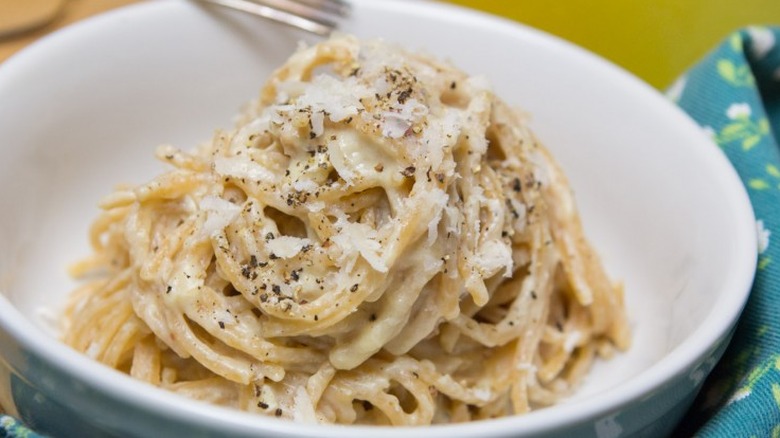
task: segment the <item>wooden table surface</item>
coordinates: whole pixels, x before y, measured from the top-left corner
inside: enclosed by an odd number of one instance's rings
[[[75,22],[96,14],[115,8],[133,3],[139,2],[139,0],[64,0],[64,7],[54,19],[46,25],[30,31],[0,38],[0,63],[15,53],[44,35]],[[0,0],[0,13],[5,17],[20,17],[20,19],[37,15],[40,10],[53,2],[39,0]],[[4,21],[0,19],[0,24],[7,25]]]

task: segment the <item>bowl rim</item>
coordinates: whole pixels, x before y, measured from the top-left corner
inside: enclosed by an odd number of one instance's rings
[[[164,412],[167,417],[210,429],[217,426],[228,433],[244,434],[262,431],[292,436],[358,437],[368,434],[380,437],[424,431],[429,438],[478,435],[489,436],[508,432],[533,434],[546,432],[605,416],[648,396],[666,383],[689,372],[720,341],[726,338],[735,324],[748,298],[756,268],[757,242],[755,234],[755,217],[747,194],[736,172],[724,155],[702,132],[699,141],[685,146],[703,149],[698,154],[724,181],[722,199],[733,206],[734,222],[741,226],[732,231],[736,242],[732,267],[721,288],[735,293],[723,293],[700,325],[674,349],[649,368],[607,391],[528,414],[463,424],[438,425],[422,428],[412,427],[338,426],[307,425],[215,406],[174,394],[156,387],[144,386],[125,374],[98,363],[59,342],[29,320],[0,291],[0,328],[23,348],[68,376],[110,396],[119,401],[149,412]],[[640,98],[668,112],[670,118],[691,130],[698,127],[688,116],[648,85],[623,69],[588,51],[559,38],[510,20],[450,4],[404,0],[353,0],[354,6],[390,10],[402,8],[423,16],[446,14],[453,22],[490,27],[498,34],[511,34],[527,43],[541,45],[554,52],[576,59],[608,75],[618,86],[627,87]],[[44,37],[0,64],[0,84],[13,79],[15,72],[35,63],[61,40],[107,29],[116,20],[161,13],[167,8],[190,7],[183,1],[169,0],[132,4],[83,20]]]

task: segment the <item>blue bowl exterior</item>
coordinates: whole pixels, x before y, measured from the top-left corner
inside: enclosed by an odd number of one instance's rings
[[[34,431],[54,437],[180,437],[185,434],[192,437],[223,436],[216,430],[210,431],[199,430],[196,426],[178,422],[161,412],[153,412],[146,407],[115,397],[112,393],[90,386],[89,382],[79,381],[62,368],[26,349],[13,339],[7,331],[0,329],[0,355],[4,359],[0,364],[0,400],[8,400],[12,405],[5,407],[9,412],[13,413]]]
[[[10,400],[13,406],[6,406],[35,431],[54,437],[182,437],[239,437],[258,436],[239,431],[228,431],[216,423],[211,426],[179,419],[120,398],[109,392],[89,386],[89,382],[78,381],[55,363],[51,363],[22,347],[6,330],[0,330],[0,355],[4,359],[0,364],[0,400]],[[598,418],[566,424],[565,420],[547,436],[554,437],[592,437],[596,438],[651,437],[668,436],[685,414],[705,379],[724,352],[734,327],[727,336],[723,338],[687,373],[679,374],[650,393],[618,410],[607,413]],[[426,436],[426,428],[404,430],[404,436]],[[523,436],[523,432],[491,434],[487,429],[484,436]]]

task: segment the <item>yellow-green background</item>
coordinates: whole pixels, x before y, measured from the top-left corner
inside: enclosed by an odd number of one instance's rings
[[[567,39],[593,51],[628,69],[658,88],[665,88],[678,76],[716,45],[733,30],[746,25],[780,25],[780,0],[510,0],[451,0],[456,3],[508,17]]]

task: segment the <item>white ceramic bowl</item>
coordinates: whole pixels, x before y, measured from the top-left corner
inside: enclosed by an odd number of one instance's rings
[[[245,101],[255,96],[267,75],[291,53],[302,34],[248,16],[205,7],[195,2],[160,0],[118,10],[70,27],[40,41],[0,66],[0,246],[0,388],[0,403],[39,430],[60,436],[392,436],[398,429],[306,426],[205,405],[147,386],[93,362],[57,342],[50,327],[58,308],[75,284],[65,273],[66,264],[88,254],[86,230],[97,213],[96,202],[118,182],[141,183],[160,170],[151,155],[156,145],[168,142],[187,148],[209,138],[214,128],[231,126],[231,118]],[[596,367],[579,394],[564,403],[523,416],[463,425],[402,430],[403,435],[452,438],[468,436],[599,436],[658,435],[670,431],[721,354],[746,299],[755,269],[755,225],[747,195],[726,159],[693,122],[652,89],[616,67],[572,45],[514,23],[452,7],[428,2],[355,0],[354,15],[343,28],[362,37],[382,37],[447,58],[472,73],[487,75],[501,96],[533,114],[532,125],[569,174],[588,233],[614,277],[624,280],[635,341],[630,351]]]

